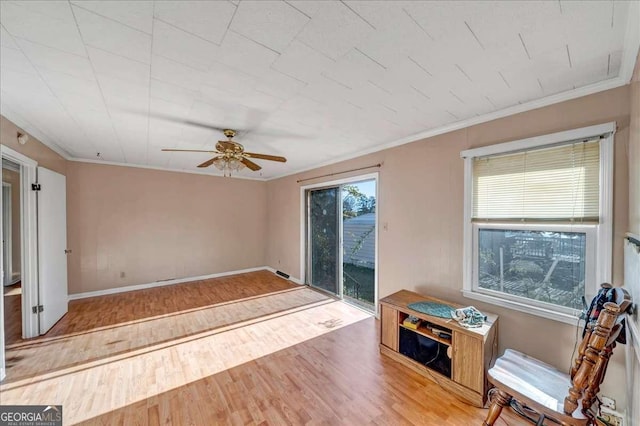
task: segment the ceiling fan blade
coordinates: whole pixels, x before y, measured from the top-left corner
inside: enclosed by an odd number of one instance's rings
[[[181,120],[177,120],[175,121],[180,122],[196,127],[222,132],[226,129],[218,127],[199,122],[192,120],[185,120],[179,121]]]
[[[205,150],[199,150],[179,149],[161,149],[161,151],[170,152],[201,152],[210,153],[214,153],[217,151]]]
[[[198,121],[182,118],[167,114],[156,112],[138,110],[124,107],[120,109],[121,111],[140,116],[158,119],[179,124],[184,124],[220,132],[222,132],[229,127],[218,127]],[[235,125],[231,127],[237,131],[238,136],[244,136],[249,133],[259,135],[271,137],[285,138],[308,139],[309,136],[293,133],[282,130],[274,131],[260,130],[259,125],[252,128],[243,128]],[[253,109],[249,111],[250,119],[252,123],[262,123],[267,118],[265,112]]]
[[[198,165],[197,167],[202,168],[208,167],[213,164],[214,161],[218,158],[220,157],[216,156]]]
[[[262,167],[246,158],[242,158],[241,162],[247,167],[253,171],[256,171],[262,169],[260,168]]]
[[[268,160],[272,161],[285,162],[287,161],[285,157],[277,156],[262,154],[245,152],[244,155],[245,155],[252,158]]]
[[[213,130],[220,132],[224,132],[224,128],[218,127],[204,123],[193,120],[187,119],[182,119],[171,115],[159,113],[149,112],[148,115],[149,117],[180,124],[185,124],[206,129]],[[140,112],[141,114],[146,115],[146,112]]]

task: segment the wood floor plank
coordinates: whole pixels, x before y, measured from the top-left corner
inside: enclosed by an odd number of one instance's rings
[[[69,313],[48,332],[48,337],[85,331],[101,327],[120,324],[132,321],[180,312],[230,301],[258,296],[281,290],[296,288],[296,284],[283,279],[268,271],[263,270],[254,272],[172,285],[71,301],[69,305]]]
[[[186,296],[188,303],[168,302],[166,294],[181,298],[181,291],[190,292],[188,286],[168,292],[161,287],[133,295],[116,295],[87,302],[105,322],[89,317],[80,303],[72,305],[70,313],[75,318],[86,318],[89,324],[76,324],[68,321],[57,329],[54,337],[16,344],[10,351],[42,344],[40,363],[48,366],[28,377],[0,384],[2,404],[63,404],[64,424],[109,425],[340,425],[480,425],[487,411],[462,402],[427,378],[380,354],[378,347],[379,323],[371,316],[342,302],[315,298],[305,293],[319,294],[312,290],[301,289],[272,294],[292,287],[277,281],[271,286],[269,276],[257,274],[252,277],[239,276],[237,298],[263,296],[232,304],[239,318],[251,318],[251,313],[265,315],[259,319],[216,331],[204,330],[233,315],[231,305],[213,307],[195,306],[193,294]],[[222,296],[207,296],[207,302],[234,300],[234,277],[228,277],[222,285]],[[74,351],[85,354],[70,365],[61,365],[54,362],[64,346],[67,355]],[[111,311],[126,310],[144,303],[154,306],[143,314]],[[497,424],[519,425],[525,423],[507,413]],[[141,350],[133,343],[145,335],[150,344]],[[264,281],[254,290],[242,287],[251,280]],[[167,327],[180,330],[173,339],[164,332]],[[116,347],[117,351],[105,354],[105,346]],[[156,324],[156,327],[141,328],[140,324]],[[279,309],[285,309],[276,315],[268,314]],[[112,334],[114,329],[122,330],[118,336]],[[17,365],[8,367],[9,376]],[[162,322],[171,317],[175,323]],[[179,304],[186,313],[176,310]],[[121,327],[116,319],[128,325]],[[185,330],[194,332],[184,337]]]
[[[204,417],[205,424],[305,424],[458,425],[481,424],[486,412],[460,401],[431,381],[379,354],[375,345],[367,344],[368,338],[377,338],[375,320],[370,318],[269,355],[256,359],[237,367],[189,384],[184,387],[197,389],[197,395],[212,394],[213,383],[217,384],[217,396],[213,399],[194,398],[190,400],[182,397],[180,410],[190,410],[196,406],[208,405],[211,412]],[[184,391],[174,390],[158,396],[159,405],[170,404]],[[321,353],[330,346],[334,346],[336,351],[346,351],[343,356],[333,358],[329,364]],[[519,425],[525,423],[508,415],[497,424]],[[163,424],[176,423],[176,408],[172,406],[169,420]],[[101,417],[88,420],[83,424],[99,424]],[[333,368],[338,364],[343,366],[329,373],[327,368]],[[137,410],[134,405],[120,410]],[[107,413],[102,417],[109,418],[114,413]],[[251,415],[257,409],[262,415]]]
[[[21,340],[22,332],[21,308],[22,298],[21,281],[17,283],[3,288],[4,302],[5,346]]]
[[[228,301],[208,306],[160,315],[116,325],[101,326],[91,330],[61,335],[59,326],[52,338],[49,334],[41,338],[25,341],[8,346],[6,357],[8,369],[6,383],[38,375],[38,374],[102,359],[168,342],[227,326],[260,319],[296,308],[302,308],[311,304],[331,300],[329,297],[303,287],[298,286],[286,291],[295,291],[294,295],[278,291],[260,297],[256,296],[236,301]],[[71,307],[70,317],[84,316],[84,308],[80,303]]]

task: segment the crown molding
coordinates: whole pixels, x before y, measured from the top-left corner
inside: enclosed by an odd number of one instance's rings
[[[71,157],[67,160],[74,162],[94,164],[103,165],[134,168],[169,172],[191,174],[222,178],[231,178],[265,182],[268,179],[262,178],[258,178],[236,175],[234,175],[227,177],[220,173],[210,173],[202,171],[195,171],[180,169],[145,165],[141,165],[133,163],[125,163],[79,158],[75,157]]]
[[[497,119],[566,101],[626,85],[631,81],[640,49],[640,1],[629,2],[628,17],[619,75],[616,77],[574,89],[509,107],[503,109],[414,134],[386,143],[333,159],[316,165],[266,179],[268,181],[274,180],[312,170],[387,149],[479,124]]]
[[[640,31],[633,30],[626,33],[633,33],[636,53],[624,51],[623,58],[626,62],[622,64],[620,76],[569,91],[563,92],[509,107],[496,111],[456,122],[414,134],[389,142],[311,166],[268,178],[257,178],[235,175],[231,178],[261,181],[271,181],[298,174],[387,149],[414,142],[509,116],[581,97],[616,88],[628,84],[632,75],[640,41],[638,37]],[[45,145],[69,161],[164,171],[220,177],[225,177],[219,174],[164,167],[86,159],[72,156],[37,130],[33,131],[31,125],[24,126],[25,122],[17,115],[7,113],[3,107],[2,115],[35,137]]]
[[[620,71],[617,77],[609,79],[568,91],[563,92],[509,107],[496,111],[420,132],[347,155],[336,158],[317,164],[268,178],[256,178],[236,175],[231,178],[261,181],[271,181],[305,172],[402,145],[505,117],[585,96],[599,92],[616,88],[628,84],[632,77],[640,47],[640,2],[629,2],[629,8]],[[2,115],[32,135],[45,145],[69,161],[157,170],[220,177],[224,175],[198,171],[125,163],[102,161],[73,157],[56,143],[33,126],[19,114],[5,106],[2,110]]]
[[[509,107],[496,111],[456,122],[410,135],[402,138],[351,154],[339,157],[323,163],[294,171],[289,173],[266,179],[268,181],[274,180],[312,170],[369,154],[436,136],[502,118],[570,100],[627,85],[630,81],[621,77],[616,77],[569,91],[563,92]]]

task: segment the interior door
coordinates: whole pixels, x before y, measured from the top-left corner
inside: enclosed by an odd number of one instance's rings
[[[42,167],[38,167],[37,176],[40,189],[37,202],[38,236],[39,303],[42,309],[39,315],[39,328],[40,334],[45,334],[68,310],[68,305],[66,239],[66,180],[65,176]]]
[[[309,249],[308,284],[338,295],[340,290],[339,282],[340,268],[340,222],[341,218],[340,201],[340,187],[333,187],[315,190],[309,190],[307,199],[308,205],[308,243]]]

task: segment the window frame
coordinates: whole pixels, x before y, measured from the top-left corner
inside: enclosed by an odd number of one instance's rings
[[[463,285],[462,292],[465,297],[574,325],[580,314],[580,311],[486,289],[479,289],[477,283],[477,249],[479,229],[548,230],[563,230],[567,232],[587,232],[587,250],[585,262],[585,274],[592,273],[594,278],[585,281],[585,297],[588,301],[596,294],[600,284],[604,282],[611,282],[612,275],[613,221],[613,145],[616,128],[616,122],[602,124],[498,144],[462,151],[461,156],[464,160],[464,202]],[[607,135],[600,139],[600,184],[599,193],[600,223],[591,225],[575,224],[519,224],[485,223],[472,222],[473,196],[473,159],[477,157],[503,154],[565,143],[599,135]]]
[[[477,273],[479,264],[478,252],[479,244],[479,231],[483,229],[490,229],[520,231],[539,231],[572,232],[585,234],[586,239],[585,260],[585,293],[587,293],[587,289],[598,287],[595,278],[596,265],[595,261],[597,246],[597,225],[593,224],[589,225],[551,224],[512,224],[490,223],[473,223],[473,276],[472,287],[474,292],[492,297],[502,298],[515,303],[527,305],[531,305],[539,309],[552,310],[568,315],[575,316],[575,310],[570,308],[533,299],[510,294],[494,290],[479,287],[479,273]]]

